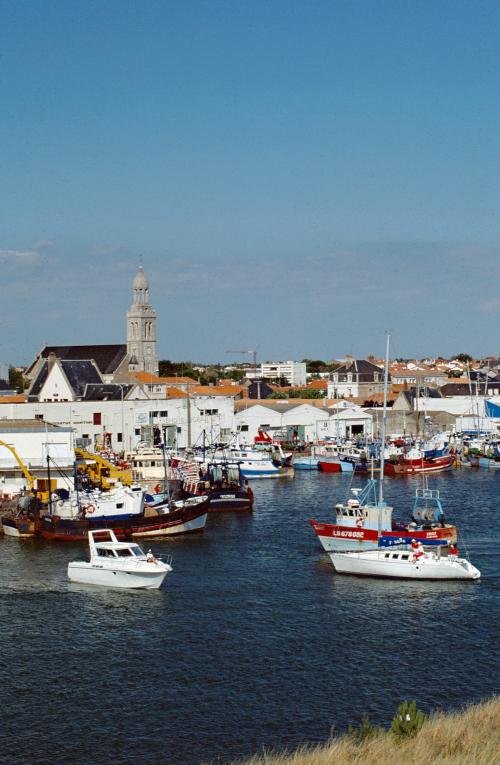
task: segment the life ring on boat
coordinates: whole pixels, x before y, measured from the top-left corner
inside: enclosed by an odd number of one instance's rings
[[[364,524],[364,519],[361,517],[359,517],[356,521],[356,526],[359,528],[363,528]]]
[[[93,504],[89,504],[86,508],[86,514],[88,515],[94,513],[95,509],[95,507]]]

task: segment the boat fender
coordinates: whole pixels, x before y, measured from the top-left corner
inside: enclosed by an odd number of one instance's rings
[[[86,514],[92,514],[95,510],[95,506],[92,504],[91,504],[86,507]]]

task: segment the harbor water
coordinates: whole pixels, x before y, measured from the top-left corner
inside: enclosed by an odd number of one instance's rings
[[[334,503],[345,500],[353,476],[300,472],[294,480],[254,480],[255,508],[253,514],[210,515],[204,535],[150,543],[155,553],[173,554],[173,570],[160,591],[126,592],[69,585],[66,579],[67,562],[87,557],[86,545],[0,538],[0,695],[2,704],[0,763],[7,765],[190,765],[228,761],[271,748],[293,748],[302,743],[325,741],[333,729],[339,733],[368,713],[373,723],[388,724],[401,700],[414,698],[426,710],[458,708],[498,692],[497,623],[500,585],[498,504],[500,473],[461,469],[429,478],[429,487],[439,489],[447,519],[459,526],[459,549],[482,571],[480,582],[439,582],[380,580],[338,576],[315,537],[307,519],[331,520]],[[395,505],[395,518],[408,519],[419,478],[385,480],[386,499]]]

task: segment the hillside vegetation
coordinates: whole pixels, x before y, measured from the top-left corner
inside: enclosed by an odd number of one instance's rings
[[[361,740],[359,734],[353,733],[334,738],[325,745],[314,747],[302,747],[292,753],[282,753],[260,754],[244,761],[240,761],[238,765],[470,765],[500,765],[500,698],[495,698],[454,713],[435,713],[426,720],[421,728],[413,737],[398,738],[388,731],[379,731]]]

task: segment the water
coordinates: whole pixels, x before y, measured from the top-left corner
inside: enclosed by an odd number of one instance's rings
[[[497,692],[498,661],[495,643],[499,590],[498,555],[498,501],[500,474],[466,470],[430,477],[430,487],[440,489],[447,518],[458,524],[465,541],[458,546],[483,573],[481,582],[396,582],[336,576],[328,556],[321,549],[307,521],[310,516],[328,521],[333,503],[345,499],[350,476],[301,473],[293,480],[253,481],[256,505],[253,515],[210,516],[205,535],[152,544],[153,551],[172,553],[174,570],[160,592],[124,592],[67,585],[66,564],[87,554],[84,546],[0,539],[1,699],[0,763],[7,765],[168,765],[198,765],[218,758],[224,762],[271,747],[293,747],[305,741],[320,742],[368,712],[372,721],[387,724],[401,700],[414,697],[425,710],[457,707]],[[417,478],[385,480],[386,495],[402,518],[411,509]]]

